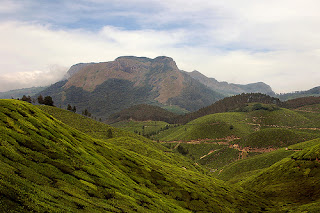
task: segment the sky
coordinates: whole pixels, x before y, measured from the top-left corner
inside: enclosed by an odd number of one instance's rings
[[[274,91],[278,93],[306,90],[320,85],[320,0],[314,0],[159,0],[4,0],[0,0],[0,92],[14,89],[48,85],[61,80],[71,65],[79,63],[112,61],[119,56],[142,56],[152,58],[159,56],[173,57],[179,69],[190,72],[196,70],[219,81],[242,84],[257,82],[264,82],[271,86]]]

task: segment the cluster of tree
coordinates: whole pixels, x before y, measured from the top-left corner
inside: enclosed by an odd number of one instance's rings
[[[35,103],[35,99],[33,99],[29,96],[23,95],[23,97],[19,100],[25,101],[29,103]]]
[[[69,104],[68,103],[67,110],[70,111],[71,111],[75,113],[76,111],[76,106],[73,106],[73,107]]]
[[[45,96],[44,99],[42,95],[39,95],[37,98],[38,103],[41,104],[52,106],[54,106],[54,104],[53,100],[51,96]],[[36,103],[36,100],[35,99],[30,97],[31,96],[22,95],[24,96],[20,99],[17,100],[20,100],[25,101],[31,103]]]
[[[88,110],[89,109],[86,109],[82,111],[82,115],[89,117],[93,116],[92,115]]]
[[[37,99],[39,104],[42,104],[50,106],[54,106],[54,104],[53,100],[51,96],[45,96],[44,99],[42,95],[39,95]]]

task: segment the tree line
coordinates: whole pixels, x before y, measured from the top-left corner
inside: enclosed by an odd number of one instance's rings
[[[23,96],[20,100],[18,97],[18,101],[19,100],[25,101],[29,103],[34,103],[34,105],[37,101],[39,103],[37,104],[42,104],[50,106],[54,106],[54,104],[53,100],[51,96],[47,96],[43,97],[44,96],[40,95],[36,98],[38,99],[32,98],[29,96],[23,95]]]

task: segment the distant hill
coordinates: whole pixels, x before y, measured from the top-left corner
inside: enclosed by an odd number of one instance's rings
[[[170,123],[174,122],[173,121],[178,115],[161,108],[161,107],[144,104],[139,104],[141,105],[136,105],[126,109],[122,110],[121,111],[114,114],[113,114],[108,118],[107,123],[112,123],[129,120],[140,121],[164,121]]]
[[[308,96],[310,97],[303,97],[292,99],[288,99],[290,100],[285,101],[280,105],[287,108],[297,108],[310,105],[319,104],[320,104],[320,97]]]
[[[113,113],[137,104],[153,104],[165,106],[176,106],[189,111],[194,111],[200,108],[208,105],[224,97],[222,94],[213,91],[185,73],[180,71],[172,58],[166,57],[158,57],[154,59],[139,57],[127,56],[129,57],[119,57],[115,61],[99,63],[83,64],[72,66],[69,80],[59,82],[41,93],[44,96],[51,95],[54,101],[57,106],[65,107],[69,104],[76,105],[77,109],[81,111],[87,108],[94,116],[106,118]]]
[[[202,83],[207,86],[213,90],[218,92],[227,96],[238,95],[236,94],[247,93],[261,93],[266,94],[272,96],[276,95],[275,94],[272,90],[270,86],[262,82],[248,84],[246,85],[235,84],[224,82],[220,82],[213,78],[209,78],[206,76],[197,71],[192,71],[194,72],[187,72],[188,75]]]
[[[9,99],[13,98],[15,99],[20,98],[24,95],[29,96],[33,96],[38,93],[39,93],[47,88],[48,87],[34,87],[30,88],[26,88],[14,90],[12,90],[5,92],[0,92],[0,99]]]
[[[224,98],[224,99],[220,100],[209,106],[202,108],[195,112],[190,113],[180,117],[178,122],[181,123],[186,123],[197,118],[207,115],[215,113],[220,113],[225,112],[232,111],[245,106],[250,103],[258,103],[271,104],[280,105],[281,101],[277,98],[271,97],[271,96],[259,93],[250,93],[248,94],[242,94]]]
[[[309,90],[303,91],[298,91],[290,93],[281,94],[277,95],[278,98],[283,101],[287,101],[287,100],[299,98],[311,96],[316,96],[314,97],[320,96],[320,85],[319,87],[315,87]]]

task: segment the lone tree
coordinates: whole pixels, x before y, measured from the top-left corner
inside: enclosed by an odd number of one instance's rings
[[[110,127],[107,131],[107,137],[109,138],[113,138],[113,134],[111,129]]]
[[[67,110],[71,111],[72,110],[72,106],[69,104],[68,103]]]
[[[73,106],[72,110],[75,114],[76,110],[76,106]]]
[[[54,103],[51,96],[46,96],[44,99],[43,104],[50,106],[54,106]]]
[[[40,104],[44,104],[44,100],[42,95],[40,94],[37,99],[38,99],[38,103]]]

